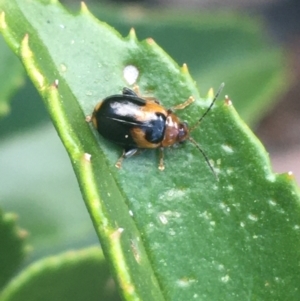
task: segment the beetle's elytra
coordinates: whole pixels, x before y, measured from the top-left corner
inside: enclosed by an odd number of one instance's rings
[[[164,170],[163,152],[164,148],[189,140],[200,150],[210,168],[214,172],[213,168],[210,164],[206,155],[200,147],[190,135],[190,134],[198,125],[211,108],[223,88],[224,84],[222,84],[208,109],[206,111],[193,127],[189,128],[186,122],[182,122],[174,113],[175,110],[183,109],[193,102],[194,98],[190,97],[187,101],[170,109],[166,109],[160,104],[158,100],[152,97],[143,97],[139,95],[138,88],[134,91],[125,87],[122,94],[109,96],[97,104],[92,115],[92,121],[94,126],[100,135],[116,144],[121,145],[124,149],[123,153],[116,163],[116,167],[120,168],[123,160],[135,154],[139,149],[151,149],[158,148],[160,153],[159,160],[159,169]]]

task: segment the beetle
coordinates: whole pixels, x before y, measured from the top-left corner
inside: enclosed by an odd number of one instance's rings
[[[187,141],[192,142],[202,154],[212,172],[216,175],[206,155],[199,145],[189,134],[196,128],[212,107],[224,86],[223,83],[219,89],[208,108],[197,122],[189,129],[187,122],[183,122],[175,115],[174,111],[183,109],[195,101],[191,95],[184,103],[177,105],[169,109],[164,108],[156,98],[140,96],[137,85],[133,90],[126,87],[123,88],[122,94],[112,95],[107,97],[96,105],[93,112],[91,120],[100,135],[114,143],[122,146],[124,150],[121,156],[116,163],[116,168],[121,168],[123,159],[131,157],[139,151],[143,149],[159,149],[159,170],[164,170],[163,150],[167,147]]]

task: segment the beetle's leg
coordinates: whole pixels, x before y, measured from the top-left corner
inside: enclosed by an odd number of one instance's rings
[[[164,152],[163,154],[164,149],[165,148],[161,147],[159,149],[159,164],[158,169],[162,171],[165,169],[164,162]]]
[[[132,156],[137,153],[137,151],[140,149],[130,149],[128,150],[124,149],[122,154],[118,160],[117,161],[115,165],[116,167],[120,169],[122,165],[123,160]]]
[[[180,110],[185,108],[195,101],[194,97],[192,96],[190,96],[184,103],[177,105],[171,108],[172,112],[174,110]]]

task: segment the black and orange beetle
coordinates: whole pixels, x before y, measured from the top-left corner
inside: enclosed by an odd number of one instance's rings
[[[136,86],[135,91],[125,87],[122,94],[109,96],[97,104],[92,115],[92,121],[94,126],[100,135],[116,144],[123,146],[124,150],[122,155],[116,163],[116,167],[120,168],[123,160],[132,156],[142,149],[152,149],[159,148],[160,152],[159,163],[159,169],[164,171],[163,152],[164,148],[189,140],[194,144],[203,155],[206,161],[213,173],[215,173],[206,155],[198,144],[190,135],[190,134],[199,124],[212,107],[225,84],[222,84],[209,107],[193,127],[189,128],[186,122],[182,122],[174,113],[175,110],[183,109],[193,102],[194,98],[190,97],[187,101],[170,109],[166,109],[160,104],[158,100],[152,97],[141,97]]]

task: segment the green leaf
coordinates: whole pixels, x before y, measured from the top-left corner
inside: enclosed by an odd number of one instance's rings
[[[24,238],[27,236],[25,231],[20,229],[16,225],[16,216],[10,213],[4,214],[0,208],[0,272],[0,290],[20,266],[24,258],[26,251],[25,242]]]
[[[263,147],[237,115],[229,100],[218,103],[193,136],[201,145],[210,159],[220,179],[217,183],[198,150],[189,144],[176,149],[165,151],[166,169],[163,173],[157,170],[157,155],[151,150],[124,162],[123,170],[118,170],[113,166],[120,153],[119,148],[102,139],[85,121],[85,116],[90,114],[98,100],[121,91],[122,87],[128,85],[124,76],[124,68],[129,65],[136,66],[139,72],[138,83],[143,93],[151,93],[161,100],[166,107],[181,103],[192,94],[197,101],[179,114],[191,124],[205,111],[211,100],[200,98],[195,85],[186,68],[180,68],[151,40],[138,42],[133,33],[124,39],[108,26],[94,19],[83,5],[80,13],[75,16],[68,14],[57,2],[45,3],[1,0],[0,5],[2,12],[1,30],[6,40],[21,57],[32,80],[43,97],[58,132],[69,154],[87,206],[117,283],[125,300],[245,300],[250,298],[256,300],[298,300],[300,245],[299,193],[291,175],[274,175],[271,171],[269,160]]]
[[[8,46],[4,42],[2,37],[0,37],[0,67],[1,65],[0,72],[0,117],[7,114],[11,110],[8,103],[12,94],[15,93],[16,89],[20,87],[23,83],[24,79],[24,75],[23,68],[19,60],[13,55]]]
[[[67,300],[79,301],[87,300],[91,301],[95,300],[114,301],[120,300],[116,291],[115,286],[100,248],[95,247],[79,251],[72,251],[38,261],[27,268],[10,283],[3,292],[0,298],[1,301],[15,301],[32,300],[30,301],[41,300],[48,301],[58,300],[62,301]]]

